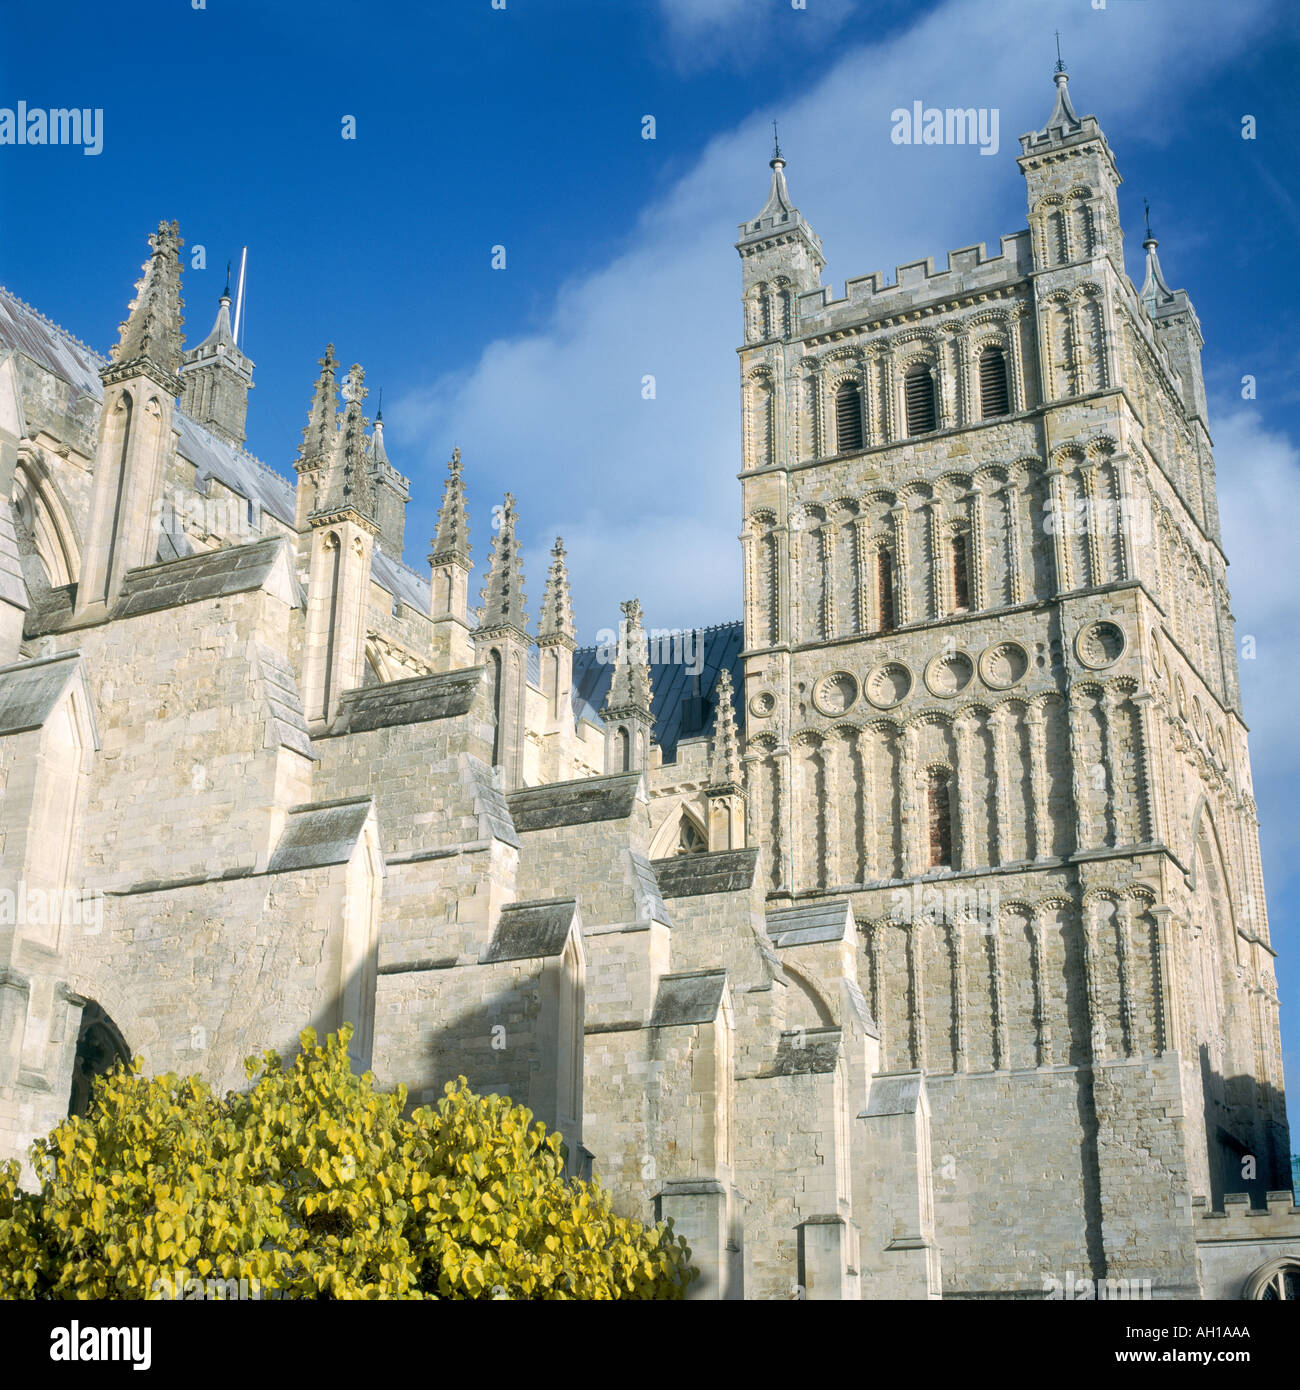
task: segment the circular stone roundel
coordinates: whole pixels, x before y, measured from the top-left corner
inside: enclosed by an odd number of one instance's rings
[[[835,671],[821,678],[814,687],[812,696],[814,705],[822,714],[830,716],[842,714],[849,710],[858,698],[858,681],[851,673],[844,671]]]
[[[771,692],[763,691],[753,696],[749,703],[749,710],[755,716],[761,718],[769,716],[775,707],[775,697]]]
[[[1004,641],[987,648],[982,655],[979,664],[980,674],[986,685],[995,690],[1007,689],[1017,684],[1028,670],[1029,660],[1026,650],[1015,641]]]
[[[934,657],[925,668],[924,679],[927,686],[934,695],[944,698],[955,696],[968,686],[974,675],[974,663],[966,652],[958,650],[947,654]]]
[[[900,662],[888,662],[874,670],[868,678],[865,687],[865,692],[871,703],[881,708],[888,708],[899,703],[911,691],[913,680],[911,671]]]
[[[1104,619],[1081,628],[1076,638],[1076,652],[1081,663],[1092,669],[1101,669],[1112,665],[1125,650],[1126,641],[1123,629],[1116,623]]]

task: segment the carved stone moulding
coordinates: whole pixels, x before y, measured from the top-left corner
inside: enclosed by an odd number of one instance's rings
[[[864,689],[867,699],[878,708],[887,709],[899,704],[911,691],[914,681],[911,670],[901,662],[889,661],[875,668],[867,678]]]
[[[748,707],[751,714],[758,718],[765,718],[771,715],[775,707],[776,701],[775,697],[770,691],[760,691],[750,699]]]
[[[1014,641],[1002,641],[987,648],[979,659],[979,672],[982,680],[990,689],[1001,690],[1012,688],[1022,680],[1029,667],[1029,657],[1024,647]]]
[[[960,650],[939,655],[931,659],[924,670],[924,681],[931,693],[942,698],[950,698],[960,693],[969,685],[974,675],[974,663],[969,654]]]
[[[857,701],[859,690],[857,678],[850,673],[842,670],[832,672],[820,678],[813,688],[812,697],[815,708],[824,715],[835,716],[847,712]]]
[[[1102,620],[1083,626],[1076,635],[1075,648],[1079,661],[1091,669],[1103,669],[1114,664],[1124,652],[1126,645],[1125,633],[1120,625],[1110,620]]]

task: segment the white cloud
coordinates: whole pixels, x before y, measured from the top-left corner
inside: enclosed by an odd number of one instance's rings
[[[1297,631],[1297,587],[1295,567],[1278,559],[1294,554],[1296,517],[1300,515],[1300,448],[1286,435],[1265,429],[1252,408],[1241,407],[1214,415],[1215,454],[1224,547],[1230,562],[1228,577],[1240,653],[1245,639],[1252,639],[1255,656],[1240,661],[1244,714],[1251,731],[1256,798],[1260,805],[1266,861],[1281,875],[1300,857],[1300,823],[1295,816],[1297,779],[1300,775],[1300,742],[1295,735],[1295,691],[1300,688],[1300,635]]]
[[[453,438],[463,446],[480,541],[487,507],[509,487],[518,495],[522,529],[539,558],[530,558],[530,590],[540,597],[543,550],[558,532],[567,540],[579,630],[585,639],[617,617],[617,600],[637,593],[655,626],[684,627],[739,615],[739,398],[735,351],[740,331],[737,223],[757,211],[767,191],[768,121],[779,114],[792,194],[823,239],[834,282],[931,253],[941,265],[947,249],[1013,232],[1026,223],[1022,181],[1013,163],[1018,132],[1041,125],[1051,108],[1051,31],[1058,22],[1066,33],[1078,107],[1098,113],[1119,151],[1153,100],[1149,54],[1158,51],[1181,83],[1164,87],[1161,102],[1195,99],[1196,78],[1248,40],[1265,0],[1242,6],[1226,29],[1217,11],[1134,4],[1080,15],[1077,7],[1041,5],[1042,58],[1026,60],[1026,45],[1005,42],[1027,13],[1019,0],[955,0],[878,46],[848,49],[818,84],[777,111],[758,110],[738,128],[713,138],[684,176],[643,210],[627,246],[556,287],[553,309],[538,330],[492,342],[468,371],[436,379],[395,406],[391,417],[409,446],[433,439],[426,483],[416,482],[412,534],[432,528],[443,461]],[[974,147],[899,147],[889,141],[891,110],[917,99],[931,105],[999,107],[1002,148],[998,158],[983,158]],[[712,0],[699,14],[725,15],[725,0]],[[644,377],[655,377],[655,399],[642,399]]]
[[[1297,588],[1295,566],[1289,562],[1295,548],[1295,518],[1300,515],[1300,447],[1286,435],[1262,427],[1255,408],[1239,403],[1212,413],[1221,522],[1239,653],[1246,638],[1253,639],[1254,658],[1239,661],[1244,715],[1249,728],[1254,789],[1260,817],[1261,846],[1273,944],[1280,949],[1278,971],[1286,1034],[1294,1037],[1296,988],[1300,981],[1300,962],[1295,959],[1297,904],[1300,888],[1300,818],[1296,815],[1300,774],[1300,741],[1296,736],[1295,691],[1300,688],[1300,633],[1297,629]],[[1283,1054],[1287,1080],[1300,1086],[1300,1054],[1293,1049]]]
[[[775,46],[807,48],[827,41],[853,13],[854,0],[802,0],[798,7],[789,0],[659,0],[659,9],[667,33],[669,56],[679,69],[689,72],[711,67],[743,67]]]
[[[696,33],[701,30],[717,28],[741,19],[748,9],[752,13],[754,7],[753,0],[660,0],[660,8],[665,20],[672,29],[685,33]]]

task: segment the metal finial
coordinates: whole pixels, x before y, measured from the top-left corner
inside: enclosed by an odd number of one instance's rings
[[[228,259],[227,266],[227,271],[225,288],[223,292],[223,297],[229,298],[230,294],[230,281],[231,263]]]
[[[376,423],[382,422],[382,399],[383,389],[381,385],[378,390],[378,405],[376,419]]]
[[[1150,212],[1148,199],[1144,198],[1144,208],[1146,231],[1146,240],[1153,240],[1150,223]]]
[[[773,159],[782,159],[783,157],[780,149],[777,122],[774,118],[772,123],[774,134],[774,150]]]
[[[1061,54],[1059,29],[1055,33],[1056,41],[1057,59],[1055,69],[1056,73],[1065,73],[1066,69]]]

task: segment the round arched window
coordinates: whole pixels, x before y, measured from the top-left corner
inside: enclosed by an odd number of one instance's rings
[[[1246,1280],[1242,1297],[1246,1300],[1271,1301],[1291,1301],[1300,1300],[1300,1259],[1283,1258],[1273,1261],[1259,1268]]]

